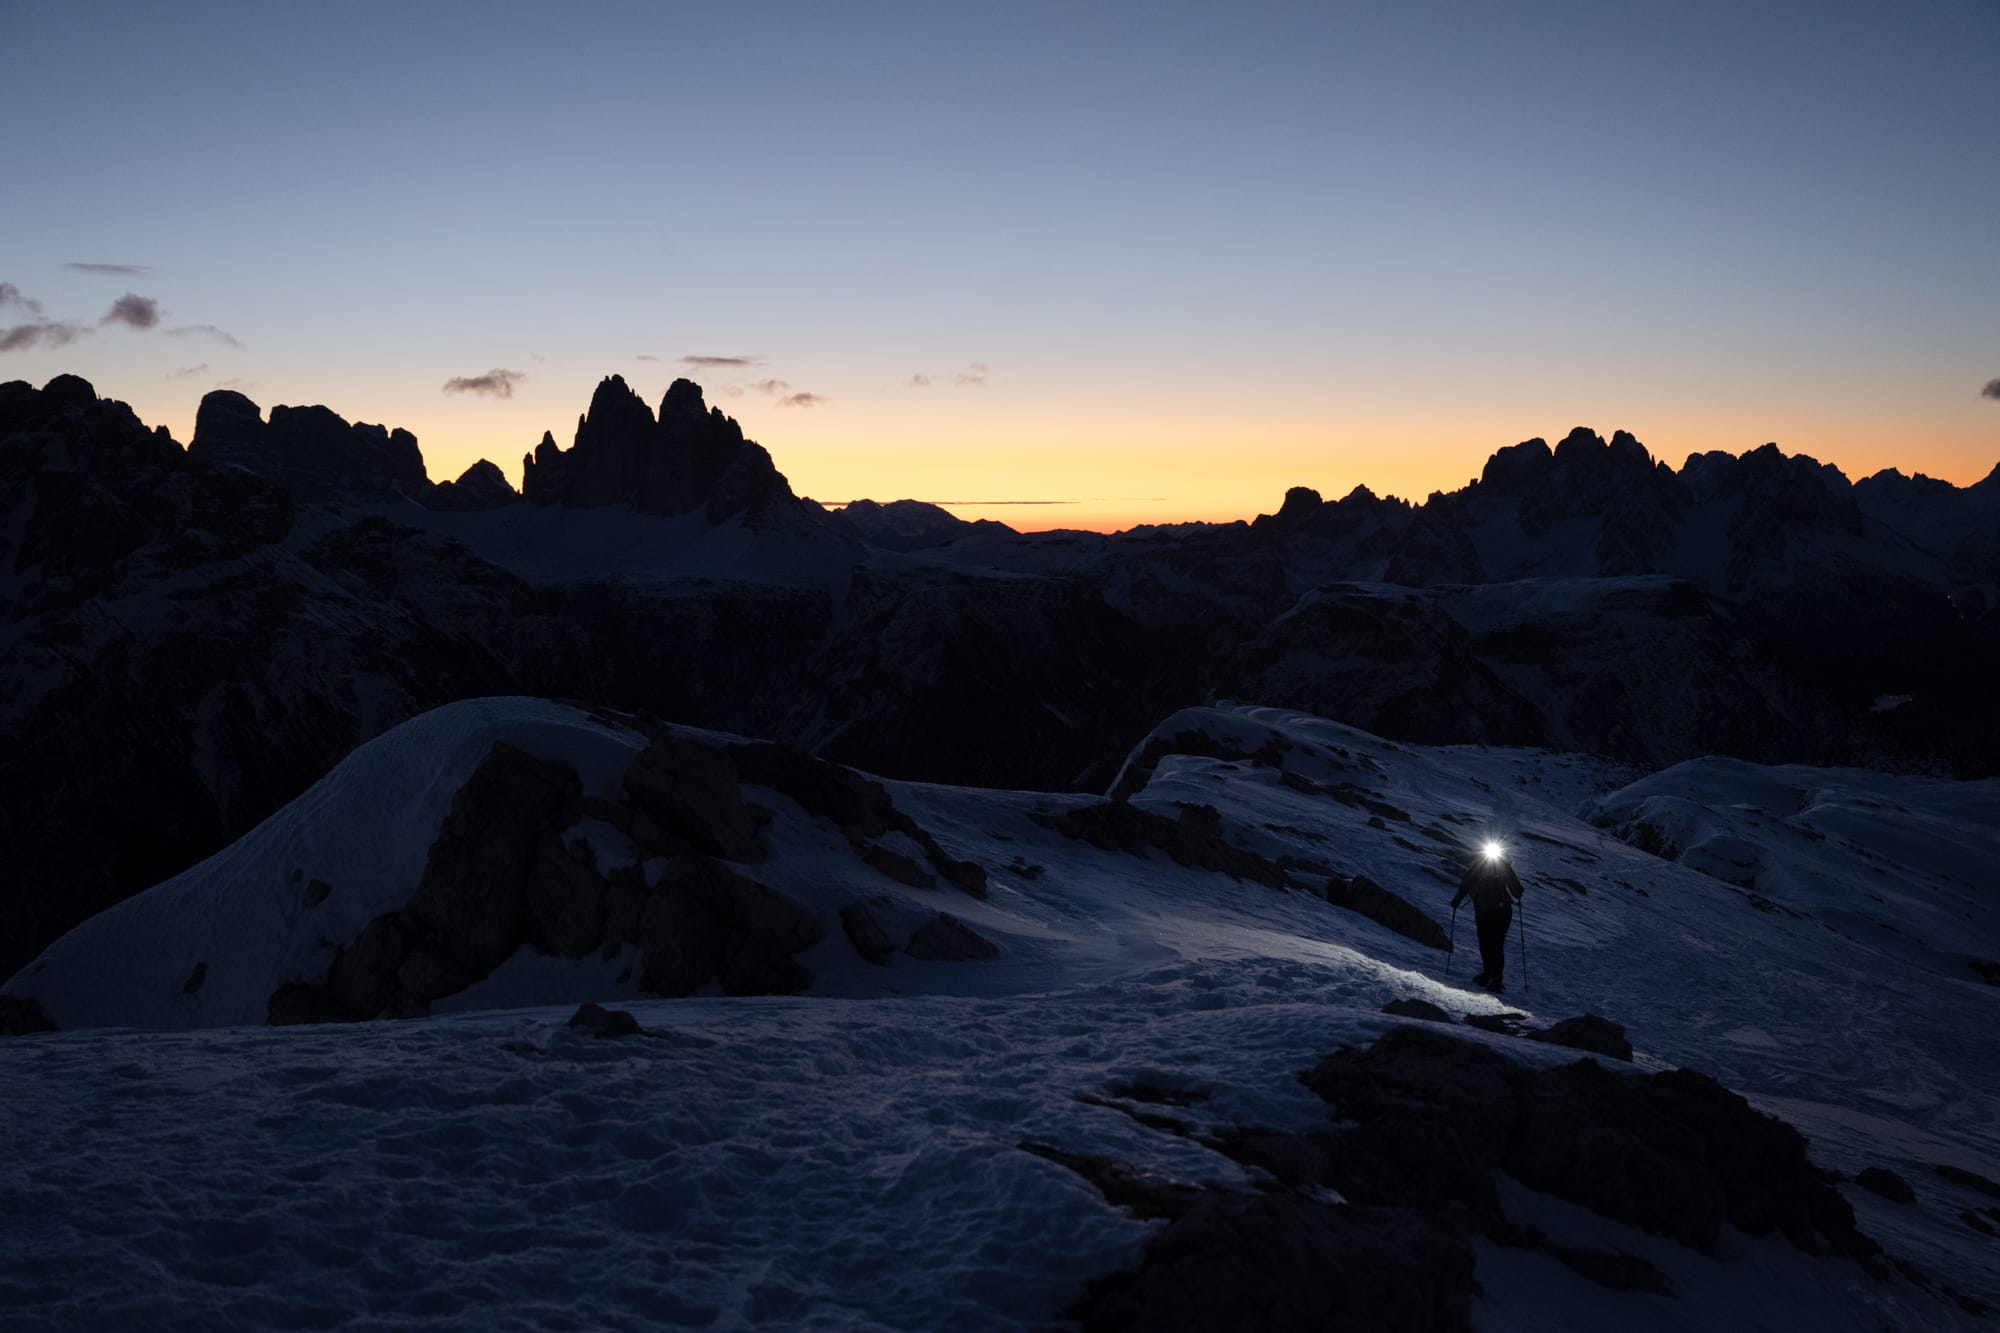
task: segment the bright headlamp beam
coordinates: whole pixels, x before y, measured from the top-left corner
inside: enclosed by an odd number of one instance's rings
[[[1498,840],[1488,839],[1482,844],[1481,851],[1484,858],[1490,861],[1496,861],[1502,859],[1505,854],[1505,848]]]

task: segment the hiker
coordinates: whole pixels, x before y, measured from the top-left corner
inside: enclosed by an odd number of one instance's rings
[[[1473,978],[1475,983],[1495,993],[1504,991],[1503,979],[1505,943],[1515,904],[1521,900],[1522,887],[1502,845],[1489,839],[1466,872],[1451,905],[1455,910],[1469,895],[1473,900],[1479,945],[1485,970]]]

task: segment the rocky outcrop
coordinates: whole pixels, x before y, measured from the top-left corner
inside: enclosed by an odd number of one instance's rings
[[[699,511],[713,524],[739,515],[753,525],[766,525],[802,510],[765,449],[745,438],[737,422],[705,404],[700,386],[681,378],[668,387],[657,418],[617,374],[600,381],[568,452],[558,449],[550,434],[524,460],[523,494],[532,503],[584,509],[625,503],[642,512],[671,516]]]
[[[631,805],[583,797],[575,769],[498,742],[458,792],[428,856],[423,878],[406,904],[375,919],[333,956],[323,977],[288,982],[269,998],[271,1023],[349,1021],[422,1015],[437,1001],[489,975],[525,946],[572,959],[630,944],[641,949],[640,984],[654,994],[681,997],[711,984],[730,994],[792,993],[810,986],[813,975],[793,958],[823,938],[822,923],[792,899],[731,869],[722,858],[755,856],[759,818],[741,800],[727,755],[669,733],[633,758],[622,787]],[[588,839],[564,832],[585,816],[603,819],[627,835],[659,867],[650,877],[637,861],[603,874]]]
[[[254,401],[233,390],[215,390],[204,397],[198,410],[189,456],[204,463],[230,466],[277,481],[300,503],[421,497],[431,488],[417,440],[409,431],[348,421],[324,406],[274,407],[266,423]]]
[[[499,468],[488,460],[480,459],[453,481],[440,482],[418,497],[424,506],[435,511],[459,512],[480,511],[499,508],[517,501],[521,498],[508,482]]]
[[[1709,1254],[1725,1222],[1750,1235],[1780,1234],[1808,1254],[1870,1259],[1880,1248],[1856,1230],[1852,1210],[1809,1159],[1805,1138],[1700,1073],[1678,1070],[1649,1075],[1613,1074],[1590,1061],[1537,1071],[1431,1028],[1399,1027],[1363,1051],[1347,1050],[1325,1058],[1302,1078],[1352,1130],[1337,1132],[1322,1163],[1324,1181],[1356,1203],[1378,1202],[1386,1195],[1456,1200],[1488,1220],[1500,1217],[1491,1173],[1501,1169],[1529,1186]]]
[[[990,960],[999,956],[999,947],[980,935],[959,918],[946,913],[937,913],[915,931],[904,951],[915,959],[935,961],[979,961]]]
[[[1564,1046],[1628,1062],[1632,1060],[1633,1050],[1622,1025],[1595,1015],[1585,1014],[1560,1020],[1547,1028],[1527,1034],[1530,1039]]]
[[[1328,902],[1364,916],[1407,938],[1431,948],[1444,949],[1451,947],[1449,937],[1445,929],[1416,906],[1364,875],[1349,877],[1335,875],[1327,880],[1324,893]]]

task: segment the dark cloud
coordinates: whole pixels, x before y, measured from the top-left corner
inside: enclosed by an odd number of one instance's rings
[[[67,262],[62,265],[65,269],[94,274],[134,276],[149,276],[155,271],[148,266],[124,264],[91,262]]]
[[[442,390],[446,394],[469,393],[498,398],[512,398],[516,383],[527,377],[524,372],[505,369],[494,369],[483,375],[451,378],[444,383]]]
[[[680,363],[699,369],[719,369],[723,368],[736,369],[753,367],[762,364],[764,359],[760,357],[749,356],[695,355],[687,355],[680,358]]]
[[[209,369],[208,363],[199,363],[195,365],[184,367],[169,373],[168,379],[183,379],[190,378],[207,373]]]
[[[211,324],[179,326],[165,330],[168,336],[179,337],[199,336],[208,338],[223,344],[234,347],[242,346],[240,340],[227,332]]]
[[[789,392],[791,387],[788,382],[774,378],[756,382],[750,386],[754,391],[768,395],[782,395]]]
[[[779,405],[787,407],[812,407],[822,404],[827,401],[824,396],[808,392],[791,393],[779,399]]]
[[[10,283],[0,282],[0,307],[18,305],[38,317],[44,312],[40,301],[25,297],[17,287]]]
[[[986,362],[974,362],[970,364],[969,369],[954,376],[954,383],[963,386],[985,385],[990,368]]]
[[[909,383],[912,387],[929,387],[932,382],[931,376],[921,373],[911,375]]]
[[[63,346],[91,332],[87,327],[67,322],[41,320],[0,329],[0,352],[26,350],[40,345]]]
[[[1981,396],[1992,399],[2000,400],[2000,379],[1995,379],[1988,382],[1981,391]]]
[[[100,324],[123,323],[140,330],[150,330],[158,324],[160,317],[158,302],[154,299],[128,293],[116,300],[105,316],[100,320]]]

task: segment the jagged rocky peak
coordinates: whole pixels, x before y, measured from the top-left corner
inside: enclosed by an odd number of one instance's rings
[[[518,501],[521,497],[508,482],[499,467],[488,460],[480,459],[455,480],[439,483],[422,497],[421,502],[429,509],[441,511],[475,511],[493,509]]]
[[[183,451],[164,428],[148,429],[125,402],[98,397],[90,382],[71,374],[60,374],[39,389],[24,380],[0,385],[0,475],[24,476],[43,469],[70,471],[172,467],[183,461]]]
[[[549,434],[524,461],[523,493],[532,503],[584,508],[626,503],[643,512],[673,516],[701,509],[712,523],[740,514],[757,523],[799,503],[763,448],[745,438],[737,422],[705,404],[701,388],[692,381],[677,378],[665,394],[657,417],[619,375],[610,375],[599,383],[569,451],[560,450]]]
[[[305,502],[421,496],[430,485],[417,438],[405,429],[349,422],[325,406],[274,406],[266,422],[256,404],[242,393],[218,389],[205,395],[198,409],[190,455],[198,461],[231,465],[278,481],[298,500]]]

